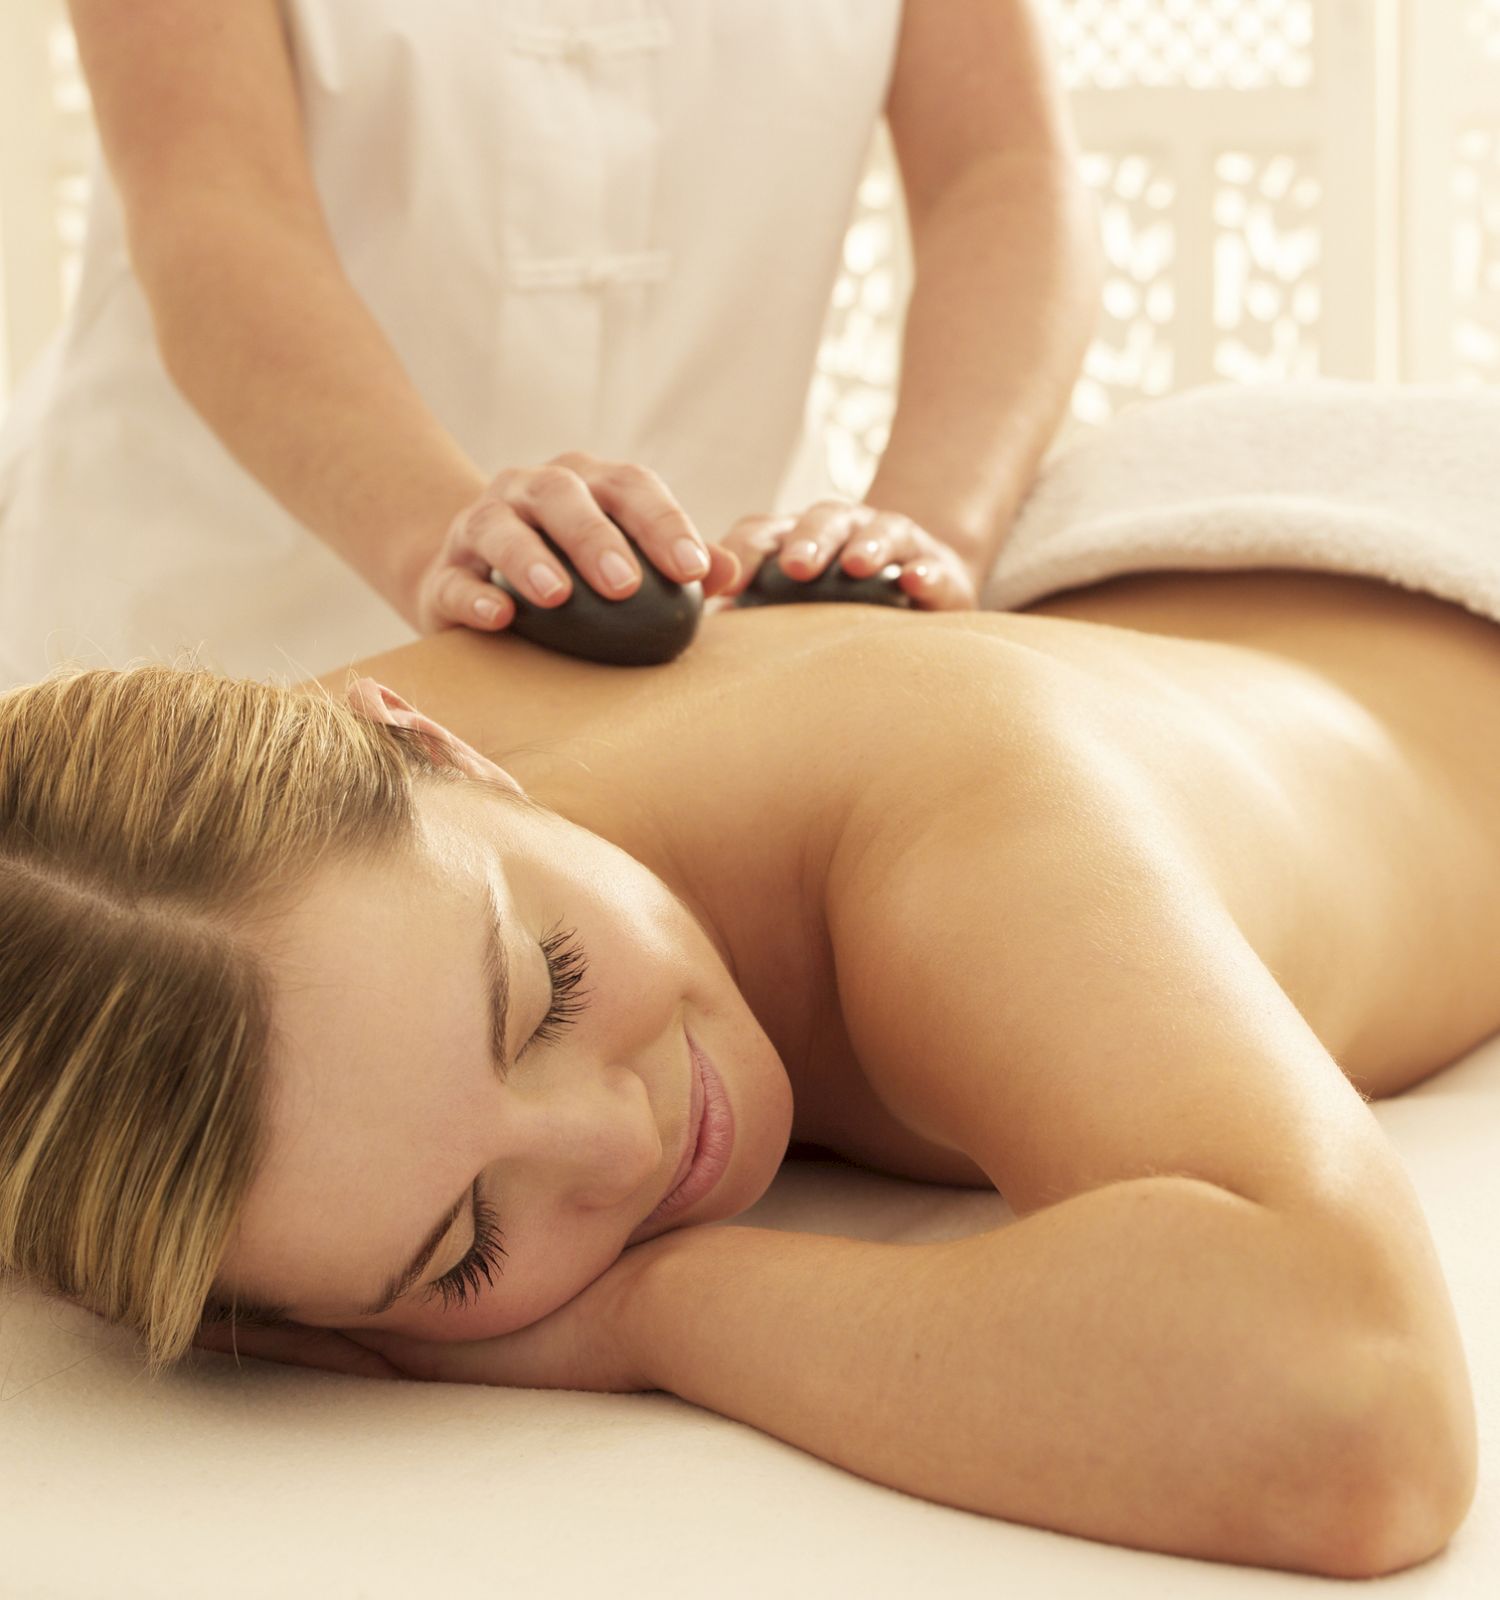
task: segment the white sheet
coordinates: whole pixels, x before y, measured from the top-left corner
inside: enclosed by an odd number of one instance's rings
[[[1327,1594],[1327,1580],[1132,1551],[946,1508],[870,1483],[745,1426],[664,1395],[616,1396],[371,1381],[201,1353],[152,1391],[116,1329],[29,1292],[0,1301],[0,1595],[17,1600],[167,1597],[359,1596],[371,1600],[443,1593],[535,1597],[860,1596],[864,1600],[1011,1595],[1059,1600],[1230,1600],[1233,1596]],[[1500,1038],[1401,1098],[1374,1105],[1422,1196],[1464,1331],[1478,1403],[1482,1459],[1477,1504],[1446,1553],[1384,1583],[1387,1596],[1492,1600],[1500,1573],[1500,1487],[1492,1470],[1500,1442],[1500,1259],[1492,1221],[1500,1212]],[[744,1219],[759,1225],[901,1241],[955,1237],[1013,1220],[998,1195],[912,1184],[824,1163],[788,1166]]]

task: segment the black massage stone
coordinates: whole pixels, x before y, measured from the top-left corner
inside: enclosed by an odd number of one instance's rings
[[[900,563],[893,563],[868,576],[859,577],[848,574],[835,561],[813,580],[802,580],[788,575],[781,568],[778,555],[772,554],[763,561],[751,583],[735,602],[737,607],[792,603],[827,602],[849,602],[911,608],[912,600],[899,586]]]
[[[540,535],[572,580],[572,593],[562,605],[546,609],[529,601],[492,569],[490,580],[512,597],[517,611],[508,631],[541,646],[587,660],[616,665],[650,665],[666,663],[678,656],[695,637],[702,611],[703,591],[699,581],[680,584],[666,577],[632,546],[642,573],[642,582],[633,595],[621,600],[606,599],[585,582],[564,552],[544,534]]]

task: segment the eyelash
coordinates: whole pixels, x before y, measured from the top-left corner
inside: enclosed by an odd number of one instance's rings
[[[474,1244],[458,1264],[433,1282],[425,1299],[430,1299],[435,1294],[441,1295],[444,1311],[468,1304],[472,1296],[478,1293],[481,1275],[487,1285],[493,1285],[493,1274],[504,1272],[499,1262],[506,1254],[494,1209],[476,1195],[475,1206],[475,1221],[476,1233]]]
[[[548,966],[551,988],[549,1009],[526,1047],[537,1041],[555,1042],[564,1030],[573,1023],[586,1007],[589,991],[581,987],[588,970],[587,960],[575,930],[562,931],[556,928],[540,942]]]
[[[553,930],[540,943],[548,968],[552,994],[548,1010],[526,1047],[537,1041],[554,1042],[586,1007],[588,991],[581,987],[587,972],[587,958],[574,930]],[[494,1209],[476,1195],[475,1210],[476,1240],[462,1260],[430,1286],[428,1296],[441,1295],[444,1311],[465,1306],[478,1291],[481,1275],[487,1285],[493,1285],[493,1274],[504,1272],[499,1262],[506,1254]]]

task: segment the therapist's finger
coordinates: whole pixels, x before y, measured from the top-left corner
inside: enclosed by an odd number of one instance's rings
[[[780,559],[782,569],[788,576],[808,582],[823,572],[832,558],[852,536],[863,529],[877,514],[872,508],[843,501],[822,501],[809,508],[783,543]]]
[[[741,560],[736,552],[716,544],[709,545],[710,571],[702,581],[705,598],[711,598],[734,591],[739,582],[743,570]]]
[[[902,563],[919,558],[922,553],[914,537],[915,525],[903,515],[896,513],[880,513],[869,521],[866,526],[851,536],[839,557],[839,565],[852,576],[862,577],[871,575],[893,561]]]
[[[765,561],[775,557],[780,537],[790,532],[799,519],[793,515],[762,513],[743,516],[735,521],[720,541],[722,548],[736,558],[739,570],[734,580],[721,588],[726,598],[738,595],[749,585]],[[705,583],[705,593],[719,593],[719,589],[712,589]]]
[[[440,627],[444,623],[474,628],[484,632],[506,628],[515,617],[516,607],[512,597],[492,582],[464,568],[450,566],[435,579],[433,600]]]
[[[447,553],[452,572],[474,576],[480,584],[493,570],[530,602],[548,608],[562,604],[572,593],[573,581],[554,550],[550,549],[532,523],[504,500],[487,498],[469,512],[462,536]],[[455,602],[478,600],[479,592],[455,583],[451,591]]]
[[[639,588],[641,578],[640,561],[619,527],[606,515],[589,484],[573,469],[552,463],[526,472],[508,496],[511,505],[559,546],[586,582],[607,599],[625,599]],[[539,555],[545,548],[538,539],[535,548]],[[508,569],[496,561],[495,565],[508,574]]]
[[[638,463],[600,464],[585,474],[589,488],[601,508],[626,532],[659,571],[681,583],[708,577],[711,563],[707,546],[685,511],[659,475]]]
[[[918,609],[947,610],[964,610],[977,608],[977,597],[973,581],[955,562],[945,561],[929,555],[904,567],[898,581],[900,588],[909,595]]]

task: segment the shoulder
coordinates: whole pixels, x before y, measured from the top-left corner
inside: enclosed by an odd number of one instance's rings
[[[949,767],[969,750],[995,750],[1057,719],[1059,711],[1081,711],[1092,679],[1055,652],[1037,647],[1032,619],[1005,613],[926,614],[888,611],[883,608],[787,606],[740,613],[699,646],[705,687],[753,686],[755,699],[773,713],[791,699],[800,707],[799,724],[810,728],[836,725],[876,746],[889,731],[914,755],[904,766],[918,771],[917,754],[940,755]],[[1128,636],[1122,634],[1121,657],[1129,653]]]
[[[1215,885],[1115,747],[1090,722],[1054,716],[1069,691],[1052,675],[1018,663],[1006,684],[1024,709],[984,745],[947,722],[928,752],[953,744],[954,760],[943,778],[874,792],[830,865],[826,907],[845,1028],[873,1093],[917,1135],[966,1153],[1021,1215],[1108,1182],[1169,1173],[1198,1178],[1260,1201],[1309,1197],[1363,1169],[1373,1182],[1393,1182],[1394,1159],[1363,1101],[1246,940]]]

